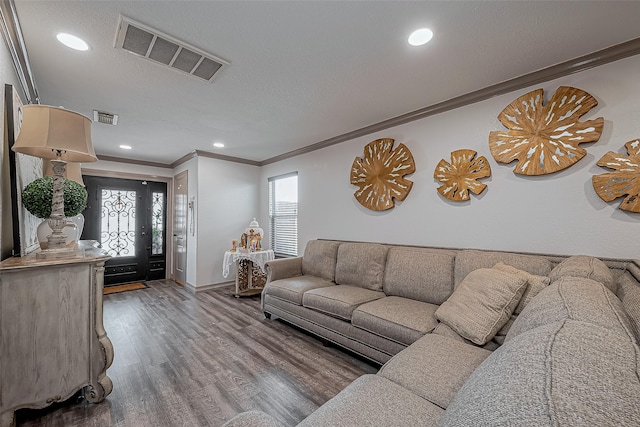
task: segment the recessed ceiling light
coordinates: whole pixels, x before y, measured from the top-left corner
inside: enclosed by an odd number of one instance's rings
[[[127,150],[131,150],[132,148],[131,146],[127,145],[120,145],[119,147],[122,149]]]
[[[426,28],[422,28],[415,31],[409,36],[408,41],[412,46],[418,46],[423,45],[430,41],[433,37],[433,33],[430,29]]]
[[[65,33],[59,33],[56,37],[61,43],[70,48],[81,51],[85,51],[89,49],[88,44],[83,40],[73,35]]]
[[[223,143],[217,142],[212,144],[214,145],[213,146],[217,148],[223,148],[225,145]]]

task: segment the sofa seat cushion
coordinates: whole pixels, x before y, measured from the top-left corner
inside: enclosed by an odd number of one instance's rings
[[[541,256],[517,254],[518,253],[498,252],[474,250],[461,250],[456,256],[454,274],[454,281],[456,288],[470,272],[482,268],[491,268],[499,262],[506,264],[535,275],[542,276],[548,276],[552,269],[552,264],[548,259]]]
[[[500,329],[506,324],[520,300],[527,286],[527,280],[522,276],[488,268],[473,270],[461,283],[450,297],[437,310],[435,314],[438,320],[448,325],[460,335],[478,345],[483,345],[493,338]]]
[[[466,344],[440,335],[428,334],[421,338],[406,349],[396,355],[380,369],[378,374],[406,388],[410,391],[439,406],[445,410],[462,385],[476,368],[490,355],[490,351],[471,345]]]
[[[297,276],[291,278],[276,280],[268,283],[264,291],[264,295],[270,295],[276,298],[291,302],[298,305],[302,305],[303,295],[307,291],[319,288],[334,287],[336,283],[313,276]]]
[[[302,304],[304,307],[320,311],[335,317],[350,321],[353,311],[360,305],[384,297],[384,293],[358,287],[354,286],[340,285],[325,287],[315,289],[305,292],[302,299]]]
[[[267,295],[264,299],[264,306],[266,311],[286,321],[312,333],[364,356],[381,364],[386,362],[394,355],[405,349],[406,345],[397,343],[356,327],[342,319],[328,315],[319,311],[308,309]]]
[[[539,327],[517,336],[492,353],[473,373],[453,399],[439,423],[441,427],[450,426],[628,426],[637,425],[640,418],[640,382],[638,378],[638,347],[626,334],[587,322],[564,320]]]
[[[453,276],[455,257],[455,253],[444,250],[440,251],[433,249],[407,248],[394,248],[389,249],[385,268],[383,288],[386,295],[391,296],[397,296],[439,305],[447,299],[453,291]]]
[[[552,322],[568,319],[591,322],[612,330],[617,329],[623,329],[628,335],[633,335],[631,325],[620,300],[601,283],[590,279],[574,277],[563,277],[544,289],[536,296],[516,319],[506,335],[505,342],[524,332]]]
[[[354,311],[351,318],[351,322],[355,326],[399,343],[409,345],[413,343],[425,334],[432,331],[437,325],[437,321],[435,317],[436,305],[400,297],[390,296],[360,305]]]
[[[361,287],[375,291],[383,291],[383,277],[388,249],[388,246],[370,243],[344,243],[339,246],[336,265],[335,280],[336,284]]]
[[[328,426],[336,427],[373,426],[436,426],[444,410],[382,376],[368,374],[357,379],[333,398],[323,405],[298,425],[300,427]]]
[[[552,282],[564,277],[579,277],[591,279],[601,283],[614,293],[617,291],[617,283],[611,271],[605,263],[599,259],[594,257],[583,255],[577,255],[570,257],[563,261],[554,268],[549,275]]]

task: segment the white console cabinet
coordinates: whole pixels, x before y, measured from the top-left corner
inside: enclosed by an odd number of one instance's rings
[[[113,347],[103,327],[103,283],[104,263],[109,257],[101,250],[90,247],[85,250],[84,256],[68,259],[38,260],[33,253],[25,257],[7,259],[0,264],[0,427],[14,426],[14,411],[21,408],[43,408],[55,402],[66,400],[83,387],[86,399],[91,402],[100,402],[112,391],[112,382],[105,372],[113,360]]]

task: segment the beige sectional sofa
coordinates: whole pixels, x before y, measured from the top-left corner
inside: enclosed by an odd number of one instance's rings
[[[268,280],[262,295],[262,308],[267,317],[275,316],[383,365],[378,374],[362,376],[299,424],[303,426],[418,425],[467,426],[519,425],[534,426],[543,425],[640,426],[639,336],[640,332],[640,261],[472,250],[413,247],[367,243],[316,240],[308,243],[303,257],[278,260],[267,263]],[[248,412],[231,419],[229,426],[272,426],[281,425],[265,413]]]

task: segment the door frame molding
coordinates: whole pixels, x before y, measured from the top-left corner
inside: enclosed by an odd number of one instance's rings
[[[188,200],[189,170],[184,170],[174,175],[172,184],[171,193],[171,202],[173,208],[174,196],[174,192],[175,178],[177,177],[186,176],[187,184],[187,198]],[[188,241],[189,237],[189,216],[187,215],[187,219],[185,239]],[[171,267],[170,278],[178,283],[174,275],[174,266],[172,262]],[[184,283],[182,283],[183,286],[188,287],[187,276],[187,272],[185,268],[184,275]],[[172,236],[171,240],[171,250],[172,248],[171,257],[172,261],[173,261],[174,238]],[[172,214],[171,232],[172,230],[171,237],[173,234],[173,216]],[[185,244],[185,251],[187,248],[187,244]],[[184,262],[188,263],[188,259]],[[187,207],[187,213],[189,212]]]
[[[165,279],[170,279],[173,266],[173,239],[168,239],[168,236],[173,236],[173,177],[169,177],[123,172],[115,172],[103,170],[92,169],[81,167],[82,174],[92,176],[108,178],[115,178],[145,181],[162,182],[167,184],[167,215],[166,220],[167,232],[166,258]]]

